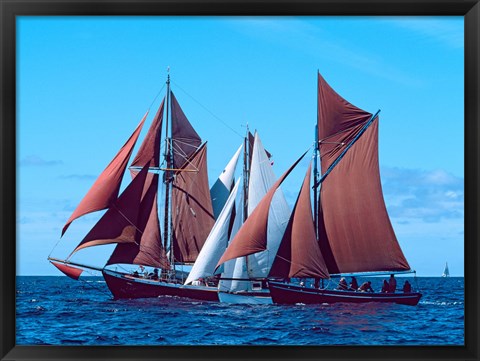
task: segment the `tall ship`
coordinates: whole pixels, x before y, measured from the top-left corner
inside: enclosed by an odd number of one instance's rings
[[[334,91],[318,72],[318,103],[313,162],[313,186],[311,180],[312,164],[308,170],[267,277],[269,295],[274,303],[285,304],[306,303],[329,303],[346,302],[351,303],[380,302],[416,305],[421,297],[421,293],[413,291],[408,281],[399,293],[393,275],[400,273],[414,273],[407,261],[397,240],[386,209],[381,186],[378,156],[378,127],[379,111],[374,114],[365,111],[351,104]],[[290,167],[277,181],[263,198],[251,216],[242,226],[219,261],[218,267],[228,261],[265,251],[268,247],[267,227],[274,193],[291,170]],[[362,287],[342,290],[323,287],[323,281],[347,275],[370,277],[390,273],[390,287],[381,292],[363,292]],[[314,279],[313,286],[306,288],[305,279]],[[292,279],[303,280],[295,283]]]
[[[132,298],[155,297],[167,295],[214,301],[218,301],[217,282],[183,285],[191,268],[226,204],[232,210],[231,203],[234,171],[240,152],[240,148],[210,190],[207,169],[207,143],[202,140],[185,115],[170,87],[170,74],[166,82],[166,93],[147,133],[128,169],[132,180],[120,195],[121,181],[127,172],[127,166],[148,114],[147,112],[133,133],[114,158],[101,174],[69,218],[62,230],[62,237],[73,221],[87,214],[102,210],[107,210],[94,226],[66,258],[49,257],[50,262],[69,277],[78,279],[84,270],[93,270],[101,272],[114,298]],[[97,267],[74,261],[71,257],[83,249],[108,244],[116,245],[105,265]],[[162,194],[163,218],[159,217],[159,198]],[[230,215],[228,211],[222,216],[229,219]]]

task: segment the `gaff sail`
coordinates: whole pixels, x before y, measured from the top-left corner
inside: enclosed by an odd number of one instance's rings
[[[405,258],[394,233],[384,202],[380,179],[378,156],[378,121],[372,124],[344,156],[321,185],[319,205],[317,205],[319,222],[318,231],[319,242],[329,273],[343,273],[410,270],[410,266]],[[372,115],[349,103],[334,91],[318,73],[318,135],[322,174],[326,171],[342,151],[359,133]]]

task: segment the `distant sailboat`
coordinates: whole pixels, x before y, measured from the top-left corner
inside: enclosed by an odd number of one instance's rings
[[[450,277],[449,269],[448,267],[448,263],[446,262],[442,276],[443,277]]]

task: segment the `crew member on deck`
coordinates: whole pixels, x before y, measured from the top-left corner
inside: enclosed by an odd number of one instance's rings
[[[373,288],[371,286],[371,281],[366,281],[368,282],[364,282],[358,289],[359,291],[364,292],[374,292]]]
[[[403,287],[403,292],[406,293],[411,293],[411,285],[408,280],[406,280]]]
[[[384,279],[383,282],[381,292],[384,293],[388,293],[389,291],[389,285],[386,279]]]
[[[395,280],[394,274],[391,274],[389,281],[389,293],[395,293],[396,289],[396,284],[397,286],[396,278]]]
[[[351,279],[350,288],[348,289],[355,291],[359,288],[358,282],[357,281],[355,277],[353,275]]]
[[[343,277],[342,277],[339,282],[338,286],[337,287],[338,290],[346,290],[348,289],[348,285],[345,278]]]
[[[149,274],[149,278],[154,280],[158,280],[159,278],[158,272],[159,272],[157,268],[156,268],[152,271],[154,272]]]

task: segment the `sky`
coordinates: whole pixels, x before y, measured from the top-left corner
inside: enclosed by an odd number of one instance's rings
[[[241,142],[247,128],[257,131],[266,149],[273,154],[275,175],[280,176],[315,140],[317,70],[335,90],[351,103],[374,114],[380,108],[379,139],[380,170],[385,201],[395,233],[407,259],[418,276],[439,276],[448,260],[451,276],[464,276],[464,17],[39,17],[19,16],[17,23],[17,275],[60,275],[47,260],[47,256],[66,257],[101,216],[100,211],[74,221],[64,237],[60,238],[62,227],[95,180],[131,134],[147,110],[151,112],[140,136],[145,134],[164,94],[168,67],[171,75],[171,87],[189,120],[208,145],[209,178],[212,185]],[[308,164],[307,158],[282,186],[288,202],[293,204]],[[77,260],[102,266],[112,249],[111,245],[80,250]]]

